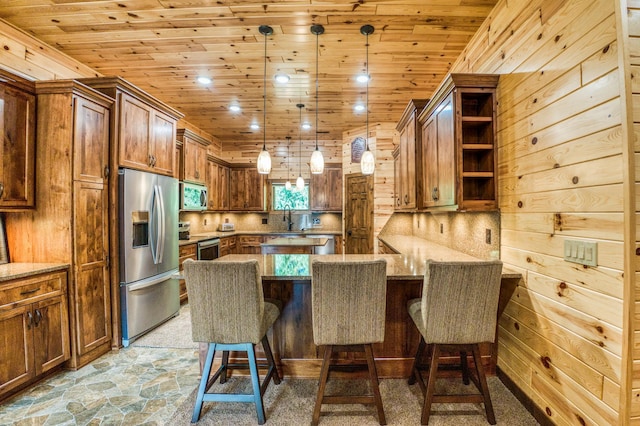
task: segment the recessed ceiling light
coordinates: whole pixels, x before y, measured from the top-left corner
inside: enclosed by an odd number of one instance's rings
[[[289,82],[290,78],[289,75],[282,73],[277,73],[274,77],[277,82],[283,84]]]
[[[239,112],[241,109],[239,105],[234,104],[229,106],[229,110],[232,112]]]
[[[307,122],[304,122],[301,127],[302,127],[303,130],[307,130],[311,129],[311,124]]]
[[[196,80],[199,83],[205,85],[211,84],[212,83],[212,79],[206,76],[198,76]]]
[[[365,83],[370,80],[370,76],[364,73],[363,74],[359,74],[356,78],[357,82],[361,83]]]
[[[354,110],[357,112],[360,112],[365,111],[365,105],[361,103],[359,103],[354,106]]]
[[[256,123],[252,123],[250,126],[251,129],[254,130],[259,130],[260,128],[260,126]]]

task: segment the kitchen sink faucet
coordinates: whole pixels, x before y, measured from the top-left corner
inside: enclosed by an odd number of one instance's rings
[[[290,204],[286,204],[283,210],[283,221],[287,221],[287,229],[288,231],[292,231],[293,222],[292,219],[291,207]],[[287,214],[287,209],[288,211],[288,217]]]

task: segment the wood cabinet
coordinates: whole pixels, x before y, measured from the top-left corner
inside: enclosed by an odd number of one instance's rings
[[[61,365],[70,358],[69,321],[67,306],[67,270],[61,271],[49,272],[3,282],[0,288],[0,339],[3,343],[0,348],[0,399],[22,388],[38,379],[46,373]]]
[[[238,254],[261,254],[261,245],[264,240],[263,236],[257,235],[242,235],[238,237]]]
[[[193,243],[191,244],[185,244],[179,246],[179,270],[182,271],[183,269],[183,263],[186,259],[190,259],[197,260],[197,243]],[[180,294],[180,303],[183,303],[187,301],[188,297],[185,281],[184,279],[179,280]]]
[[[483,74],[450,74],[437,91],[433,99],[425,107],[419,115],[419,121],[422,127],[423,174],[422,179],[422,194],[424,207],[456,206],[457,210],[497,210],[497,181],[495,173],[497,169],[496,130],[495,93],[499,76]]]
[[[397,178],[395,180],[395,195],[396,199],[395,206],[395,210],[414,210],[419,206],[416,188],[416,184],[420,179],[420,163],[418,160],[420,157],[420,138],[421,134],[418,127],[417,115],[419,111],[427,102],[427,100],[421,99],[412,99],[405,109],[401,118],[396,128],[400,135],[399,148],[396,158],[394,174]]]
[[[229,254],[233,254],[237,253],[237,236],[231,236],[229,237],[222,237],[220,240],[220,244],[219,248],[220,252],[220,256],[224,256]]]
[[[230,195],[230,210],[251,211],[263,211],[265,207],[264,180],[263,175],[259,174],[255,166],[248,166],[246,167],[232,167],[230,170],[229,189]]]
[[[182,180],[194,183],[207,184],[207,147],[211,142],[187,129],[177,129],[177,136],[178,142],[182,144],[183,166],[182,175],[178,175],[180,180]],[[214,187],[209,187],[209,192],[213,192]]]
[[[109,165],[109,128],[112,99],[73,80],[56,80],[37,83],[37,138],[48,142],[37,146],[38,165],[36,179],[47,184],[37,185],[38,208],[34,211],[11,214],[6,223],[9,248],[14,262],[55,262],[71,264],[71,271],[68,288],[72,353],[66,367],[77,369],[111,350],[112,328],[111,268],[110,239],[117,229],[109,219],[109,180],[112,176]]]
[[[117,165],[124,167],[177,177],[175,168],[176,142],[176,122],[184,116],[174,109],[159,101],[125,80],[118,77],[99,77],[101,78],[81,79],[80,81],[106,94],[116,100],[112,132],[114,140],[114,150],[117,154]]]
[[[207,162],[207,176],[208,196],[209,200],[208,205],[208,210],[219,211],[229,210],[229,167],[220,163],[219,160],[210,157]]]
[[[343,191],[342,184],[342,167],[326,166],[322,174],[311,174],[311,192],[310,209],[314,211],[342,211],[342,195]]]
[[[0,146],[0,211],[35,208],[35,143],[36,107],[35,88],[32,83],[19,81],[8,76],[4,72],[0,72],[0,127],[2,131],[2,142]]]

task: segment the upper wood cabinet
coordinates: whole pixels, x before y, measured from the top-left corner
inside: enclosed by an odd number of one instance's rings
[[[230,194],[230,210],[247,211],[263,211],[265,207],[264,180],[263,175],[259,174],[255,165],[243,167],[234,167],[230,168],[229,190]]]
[[[207,184],[207,147],[211,142],[187,129],[178,129],[177,134],[178,142],[182,144],[183,166],[182,170],[183,174],[178,176],[180,180],[196,183]],[[209,187],[209,192],[215,188]]]
[[[314,211],[342,211],[342,180],[342,168],[334,166],[326,165],[322,174],[312,174],[310,183],[311,191],[310,209]]]
[[[176,122],[184,116],[174,109],[159,101],[130,83],[118,77],[100,77],[102,78],[81,79],[80,81],[110,96],[116,100],[116,110],[114,115],[113,126],[114,148],[118,155],[118,165],[124,167],[157,173],[170,176],[176,176],[175,164],[176,146]]]
[[[207,161],[207,170],[208,204],[208,210],[219,211],[229,210],[229,167],[220,163],[211,156]]]
[[[66,366],[76,369],[111,350],[112,327],[110,238],[113,232],[117,235],[117,224],[109,220],[111,171],[109,152],[111,111],[113,99],[76,81],[71,80],[37,81],[37,139],[45,142],[37,146],[38,164],[36,179],[43,184],[37,186],[38,209],[13,214],[6,220],[9,248],[14,262],[57,262],[71,265],[68,288],[72,354]]]
[[[496,173],[497,167],[495,94],[499,76],[482,74],[450,74],[437,91],[433,99],[421,112],[418,119],[422,127],[422,188],[423,208],[453,206],[460,210],[494,210],[498,207]]]
[[[2,142],[0,146],[0,211],[6,210],[27,209],[35,207],[35,147],[36,106],[35,89],[31,83],[14,81],[0,72],[0,128],[2,128]]]
[[[395,205],[395,210],[415,210],[418,206],[416,183],[420,181],[420,170],[418,160],[420,157],[420,133],[417,120],[417,115],[419,111],[427,102],[427,100],[421,99],[413,99],[408,104],[396,128],[399,133],[400,138],[395,175],[399,176],[395,181],[396,200]]]

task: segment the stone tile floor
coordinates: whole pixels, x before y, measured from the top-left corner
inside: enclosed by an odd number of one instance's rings
[[[0,425],[164,425],[199,383],[198,352],[192,349],[144,348],[131,346],[107,354],[79,370],[57,374],[32,388],[0,404]]]

